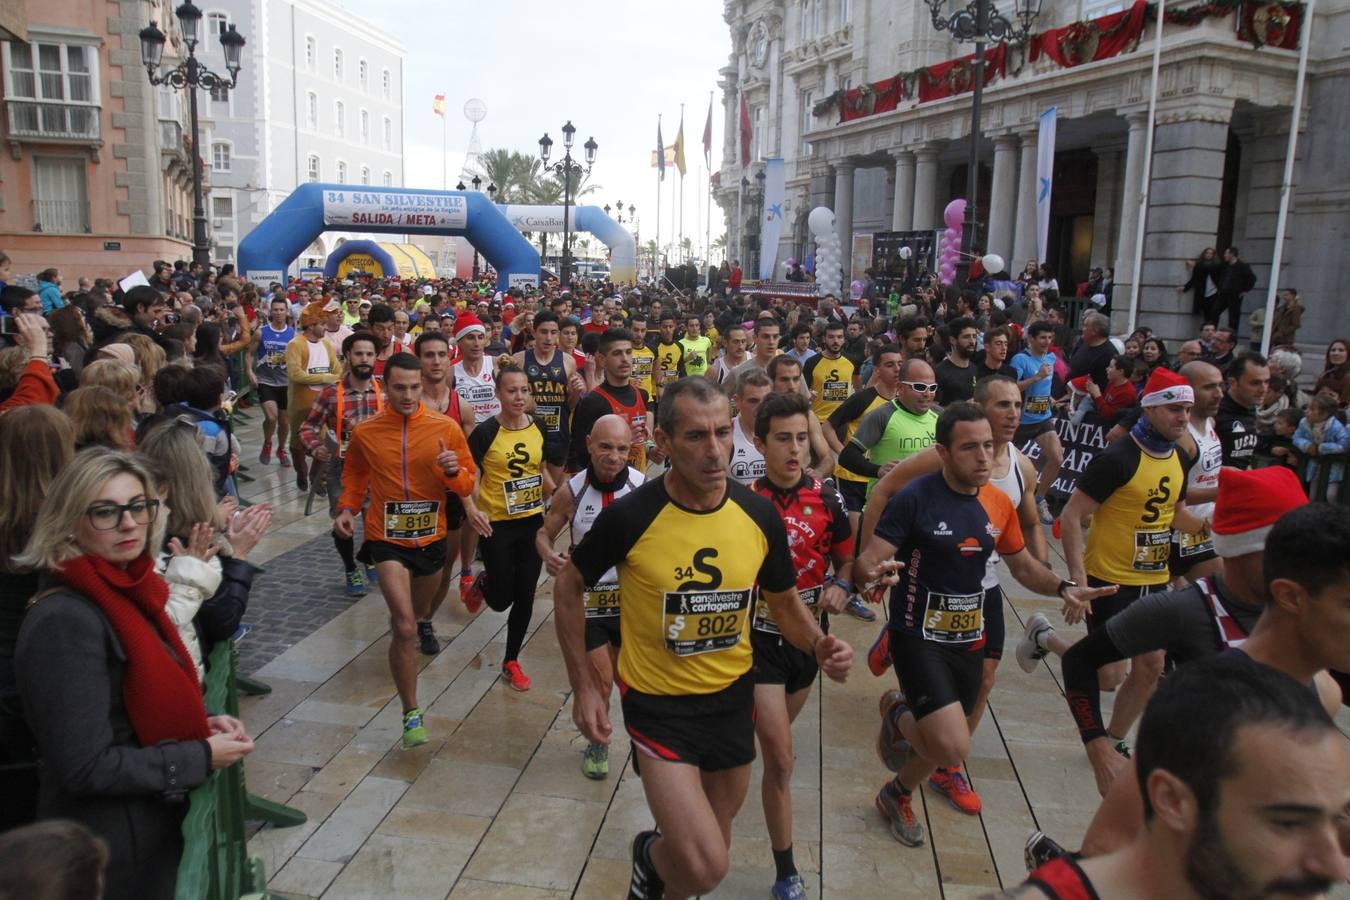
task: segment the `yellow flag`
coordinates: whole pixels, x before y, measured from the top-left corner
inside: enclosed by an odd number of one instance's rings
[[[444,108],[445,94],[436,94],[433,99],[433,113],[443,118],[445,117],[445,110]]]
[[[686,165],[684,149],[683,118],[681,113],[681,119],[676,139],[674,143],[674,164],[682,178],[686,173]]]

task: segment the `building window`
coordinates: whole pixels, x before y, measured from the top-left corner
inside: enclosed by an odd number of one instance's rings
[[[50,157],[34,156],[32,160],[33,182],[33,212],[34,230],[46,233],[86,233],[90,231],[90,224],[85,159],[76,157]]]
[[[801,7],[799,14],[799,41],[804,42],[810,37],[809,29],[810,21],[810,7],[813,0],[802,0]]]
[[[391,171],[385,170],[382,177],[382,185],[388,187],[393,187],[393,175]]]
[[[384,69],[382,72],[382,93],[385,100],[390,100],[392,93],[392,83],[390,70]]]
[[[370,177],[371,173],[369,167],[365,166],[362,166],[360,171],[361,183],[363,185],[371,185]]]
[[[308,35],[305,39],[305,52],[306,66],[309,71],[315,71],[317,60],[317,43],[316,38]]]
[[[226,196],[224,197],[212,197],[212,218],[220,220],[231,220],[233,217],[233,206],[231,197]],[[223,227],[223,221],[220,226]]]
[[[805,139],[806,132],[811,129],[813,124],[814,90],[807,90],[802,93],[802,111],[799,120],[799,133],[801,137],[799,149],[799,156],[811,156],[811,146]]]
[[[306,120],[309,129],[314,130],[318,129],[318,98],[316,93],[312,92],[307,92],[306,99]]]
[[[336,179],[339,184],[343,184],[347,183],[347,162],[340,160],[336,164]]]
[[[341,101],[336,101],[335,106],[335,132],[337,137],[341,138],[345,138],[345,104]]]
[[[335,48],[333,56],[333,69],[334,79],[339,82],[343,81],[344,71],[344,56],[342,48]]]
[[[362,91],[368,91],[369,86],[368,83],[369,68],[366,59],[361,59],[358,64],[358,78],[359,86]]]
[[[215,172],[231,172],[231,148],[228,142],[212,142],[212,170]]]
[[[309,183],[318,182],[321,176],[320,159],[318,155],[312,154],[308,156],[307,165],[307,176]]]
[[[1128,7],[1124,0],[1084,0],[1082,19],[1089,19],[1121,12]]]
[[[368,145],[370,142],[370,118],[368,110],[362,109],[360,112],[360,140],[363,145]]]
[[[99,136],[99,95],[97,79],[98,64],[96,48],[86,46],[36,42],[29,44],[4,42],[5,95],[10,136],[96,140]]]
[[[840,0],[840,22],[841,26],[847,24],[851,19],[851,0]]]
[[[217,85],[210,90],[210,98],[212,102],[221,103],[228,103],[229,88],[224,85]]]
[[[212,35],[219,36],[224,35],[228,29],[228,16],[222,12],[212,12],[207,14],[207,37]]]
[[[383,122],[383,146],[386,151],[392,151],[393,147],[393,141],[392,122],[389,117],[384,117]]]
[[[812,0],[812,34],[817,37],[822,33],[823,27],[823,4],[824,0]]]
[[[753,111],[753,123],[752,130],[754,146],[753,159],[763,159],[765,146],[764,121],[764,107],[756,107]]]

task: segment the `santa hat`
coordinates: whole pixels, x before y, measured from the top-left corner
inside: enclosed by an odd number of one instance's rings
[[[1177,403],[1194,403],[1194,393],[1187,379],[1180,375],[1160,366],[1153,371],[1144,387],[1140,405],[1144,408]]]
[[[466,313],[458,317],[455,324],[455,334],[456,340],[460,340],[467,334],[475,332],[486,334],[486,328],[478,317],[470,313]]]
[[[1220,557],[1230,558],[1263,551],[1266,538],[1275,522],[1285,513],[1308,502],[1300,481],[1293,471],[1282,465],[1253,470],[1240,470],[1226,467],[1219,470],[1219,483],[1212,524],[1214,548]]]

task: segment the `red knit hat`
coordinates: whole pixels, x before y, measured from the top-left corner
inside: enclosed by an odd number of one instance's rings
[[[476,331],[480,333],[486,334],[486,328],[478,317],[471,313],[465,312],[456,319],[455,326],[455,336],[456,340],[462,339],[467,334]]]
[[[1160,406],[1175,403],[1194,403],[1194,392],[1186,378],[1161,366],[1154,369],[1144,387],[1140,403],[1142,407]]]
[[[1309,502],[1298,478],[1287,466],[1274,466],[1255,470],[1220,468],[1218,489],[1212,524],[1214,548],[1219,556],[1227,558],[1262,552],[1266,537],[1277,520],[1285,513]]]

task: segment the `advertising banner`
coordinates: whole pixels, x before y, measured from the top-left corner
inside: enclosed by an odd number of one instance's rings
[[[525,287],[538,287],[539,280],[538,275],[515,273],[508,276],[508,288]]]
[[[1065,416],[1055,416],[1054,423],[1064,450],[1064,461],[1050,489],[1050,493],[1063,500],[1067,500],[1074,490],[1077,480],[1093,457],[1107,446],[1105,435],[1111,430],[1111,423],[1107,420],[1090,413],[1080,424],[1074,425]],[[1034,440],[1025,442],[1018,448],[1034,462],[1039,470],[1043,464],[1039,445]]]
[[[764,168],[765,177],[763,206],[764,220],[761,224],[761,238],[759,272],[759,281],[769,281],[774,279],[779,241],[783,227],[786,171],[784,162],[781,158],[765,159]]]
[[[467,203],[463,196],[435,192],[421,193],[395,193],[376,190],[345,189],[323,191],[322,223],[327,226],[351,226],[359,229],[364,227],[465,229],[467,225]]]

